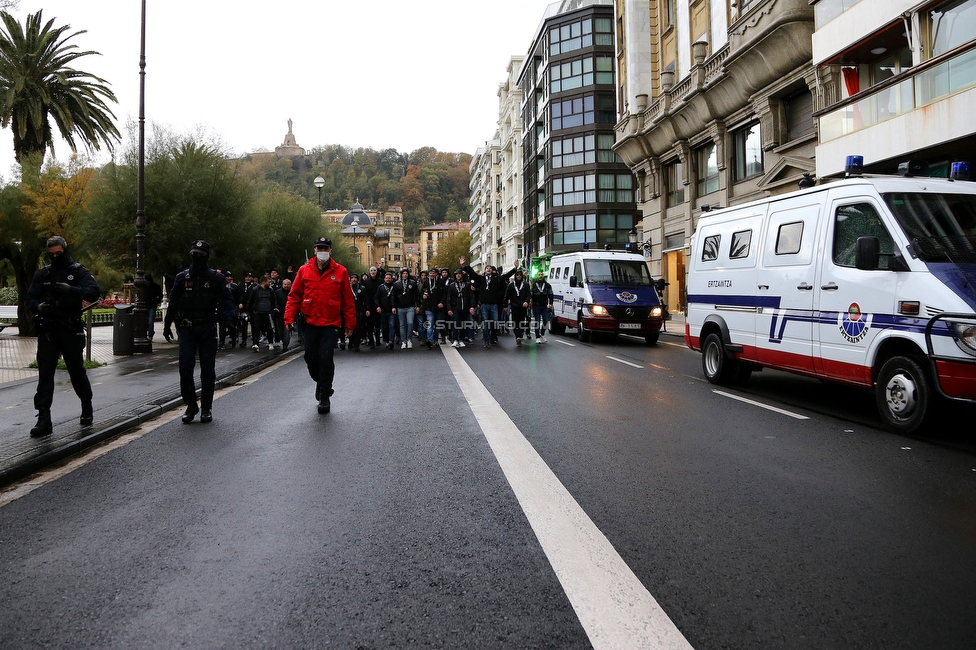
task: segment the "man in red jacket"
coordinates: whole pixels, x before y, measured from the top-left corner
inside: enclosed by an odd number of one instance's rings
[[[331,258],[332,241],[321,236],[314,244],[315,256],[297,270],[287,299],[284,320],[289,329],[293,328],[297,314],[301,312],[305,318],[304,337],[305,349],[304,358],[310,375],[316,382],[316,396],[319,414],[329,413],[335,369],[334,355],[340,328],[344,326],[346,337],[351,336],[356,325],[356,309],[347,269]]]

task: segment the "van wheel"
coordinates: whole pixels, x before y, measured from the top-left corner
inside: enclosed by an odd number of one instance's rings
[[[655,345],[658,343],[660,332],[655,332],[650,334],[645,335],[645,341],[647,345]]]
[[[878,375],[876,387],[876,401],[879,412],[887,427],[897,433],[911,433],[920,427],[926,415],[932,395],[928,376],[919,361],[914,358],[905,356],[896,356],[885,362]]]
[[[702,366],[705,377],[711,383],[721,385],[731,383],[735,375],[736,364],[727,358],[724,351],[724,347],[720,335],[712,333],[707,335],[702,346]]]
[[[591,341],[591,335],[590,331],[585,328],[581,314],[577,320],[577,336],[579,341],[585,343]]]

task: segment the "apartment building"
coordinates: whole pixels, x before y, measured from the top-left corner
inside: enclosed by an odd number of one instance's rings
[[[822,84],[811,61],[815,8],[806,0],[615,0],[617,101],[620,108],[614,151],[624,160],[637,178],[637,201],[642,220],[636,231],[638,246],[648,259],[653,275],[667,280],[666,301],[670,311],[684,310],[684,261],[691,235],[701,212],[715,206],[726,206],[797,189],[797,182],[816,169],[817,130],[813,112],[825,105]]]
[[[495,214],[501,212],[501,178],[500,145],[498,133],[495,138],[489,141],[475,152],[469,165],[469,177],[470,202],[473,207],[468,219],[471,224],[471,266],[480,272],[485,265],[493,263],[499,246],[494,236],[495,228]]]
[[[393,207],[367,210],[357,200],[348,211],[340,210],[329,210],[322,213],[323,222],[341,225],[343,238],[349,243],[351,252],[356,261],[367,267],[376,265],[392,269],[396,269],[406,265],[406,258],[404,250],[404,229],[402,207]]]
[[[462,232],[472,230],[473,226],[472,222],[447,222],[438,224],[420,226],[419,235],[419,248],[420,270],[430,269],[432,260],[437,256],[439,247],[450,238],[455,236]]]
[[[816,151],[816,169],[818,177],[841,176],[847,155],[863,155],[865,172],[896,173],[900,162],[914,161],[917,174],[947,177],[952,161],[972,161],[976,135],[973,117],[976,113],[976,0],[944,0],[929,2],[914,0],[820,0],[814,3],[816,30],[812,38],[814,66],[825,101],[815,115],[819,123],[819,144]]]
[[[496,249],[492,264],[497,267],[509,268],[520,263],[524,255],[524,223],[522,209],[522,186],[519,176],[523,168],[522,147],[522,94],[518,84],[518,74],[524,61],[525,56],[513,56],[508,63],[506,80],[499,85],[498,93],[499,105],[498,133],[500,176],[496,183],[496,192],[499,196],[494,214],[493,233]]]
[[[548,6],[532,45],[519,70],[517,84],[521,93],[522,149],[522,218],[524,225],[524,253],[529,256],[588,247],[624,248],[636,220],[635,179],[624,160],[614,152],[617,116],[613,0],[564,0]]]

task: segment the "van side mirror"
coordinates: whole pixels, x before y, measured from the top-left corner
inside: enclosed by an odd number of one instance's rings
[[[654,281],[654,286],[658,292],[663,292],[669,284],[664,278],[660,278]]]
[[[880,249],[880,241],[878,237],[872,236],[862,236],[857,239],[856,248],[855,267],[860,270],[877,270],[879,267]]]
[[[572,287],[577,287],[578,285],[578,280],[576,276],[574,275],[569,278],[569,286]]]

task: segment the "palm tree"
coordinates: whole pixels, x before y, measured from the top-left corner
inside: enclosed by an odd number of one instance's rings
[[[86,31],[79,31],[63,37],[70,25],[53,28],[54,18],[42,26],[42,11],[28,16],[24,27],[6,11],[0,11],[0,122],[2,128],[12,127],[16,161],[22,165],[29,157],[39,169],[46,148],[54,153],[50,117],[55,122],[62,138],[76,152],[78,140],[89,151],[98,150],[103,142],[109,149],[121,138],[113,122],[114,116],[106,101],[117,102],[106,81],[91,74],[68,67],[75,59],[98,52],[80,51],[68,40]]]

